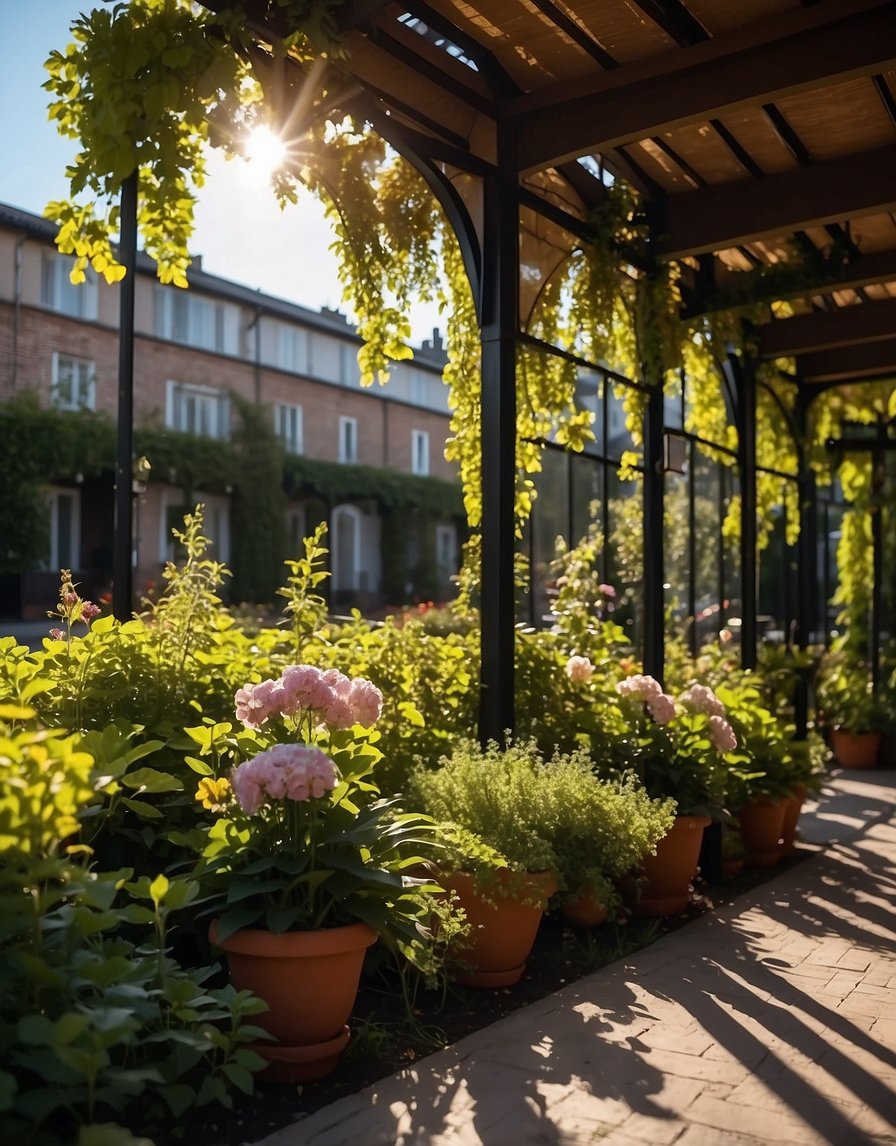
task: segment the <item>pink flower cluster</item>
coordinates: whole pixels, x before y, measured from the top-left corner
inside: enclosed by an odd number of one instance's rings
[[[245,726],[259,727],[272,716],[295,717],[310,714],[333,729],[345,729],[357,724],[370,728],[380,717],[382,706],[382,694],[370,681],[363,678],[350,679],[336,669],[322,670],[312,665],[294,665],[286,668],[280,678],[243,686],[235,694],[236,716]]]
[[[305,801],[323,796],[335,787],[337,776],[335,765],[320,748],[302,744],[278,744],[237,766],[232,775],[232,786],[238,802],[247,814],[253,815],[267,799]]]
[[[594,672],[594,667],[589,658],[577,655],[573,655],[568,660],[565,670],[570,680],[575,683],[586,683],[590,680]]]
[[[724,706],[712,689],[707,686],[699,684],[693,684],[680,695],[678,700],[691,711],[704,713],[710,716],[723,717],[727,714]]]
[[[658,681],[649,675],[638,674],[617,682],[616,690],[623,697],[643,701],[654,721],[660,725],[667,725],[675,716],[676,712],[674,699],[664,691]]]
[[[709,720],[709,736],[716,750],[722,753],[733,751],[737,748],[737,738],[729,722],[722,715],[710,715]]]

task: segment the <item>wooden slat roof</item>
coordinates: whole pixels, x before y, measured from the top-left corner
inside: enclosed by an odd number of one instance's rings
[[[888,0],[609,0],[407,0],[403,3],[351,0],[335,12],[347,39],[349,69],[359,91],[352,109],[367,108],[400,150],[407,131],[415,156],[452,171],[483,171],[497,163],[499,130],[515,132],[519,180],[531,197],[547,196],[556,208],[581,216],[602,193],[600,180],[577,176],[585,156],[633,183],[651,205],[660,256],[705,264],[684,303],[693,313],[735,295],[747,267],[796,260],[806,269],[805,287],[791,292],[797,317],[774,320],[759,342],[768,355],[798,340],[801,368],[808,382],[896,375],[896,44],[896,1]],[[250,16],[262,39],[266,21],[278,6],[249,1]],[[872,339],[860,355],[857,331]]]

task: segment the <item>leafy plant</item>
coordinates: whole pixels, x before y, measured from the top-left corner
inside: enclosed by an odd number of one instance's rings
[[[5,780],[0,803],[0,1036],[7,1053],[0,1079],[0,1107],[5,1131],[18,1141],[68,1144],[80,1133],[79,1142],[130,1141],[127,1123],[144,1128],[209,1102],[232,1105],[232,1088],[252,1092],[252,1074],[262,1062],[245,1044],[263,1035],[245,1021],[265,1006],[247,994],[205,985],[214,968],[195,968],[186,973],[172,958],[167,947],[171,915],[187,906],[199,890],[192,881],[144,877],[129,885],[131,870],[101,871],[86,866],[92,850],[79,840],[80,818],[99,795],[91,756],[80,749],[77,736],[40,727],[28,707],[0,706],[0,758]]]
[[[516,871],[552,870],[558,878],[561,895],[569,897],[587,889],[612,896],[609,883],[654,849],[671,824],[674,815],[672,801],[652,801],[631,774],[615,781],[596,777],[586,750],[544,758],[533,740],[500,746],[493,742],[483,749],[473,741],[461,741],[435,771],[418,768],[412,778],[412,796],[435,818],[441,822],[434,861],[441,866],[470,872],[489,893],[501,891],[493,873],[503,867]]]

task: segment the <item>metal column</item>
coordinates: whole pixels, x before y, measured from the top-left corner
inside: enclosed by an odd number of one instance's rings
[[[799,463],[798,484],[800,529],[797,551],[798,574],[797,578],[796,645],[804,651],[812,641],[812,634],[819,626],[818,603],[818,512],[816,478],[807,456],[808,434],[808,410],[810,399],[801,383],[795,409],[796,431],[799,437],[798,446]],[[794,697],[795,738],[799,740],[805,739],[808,728],[810,701],[809,670],[800,670]]]
[[[651,386],[645,413],[644,426],[643,582],[644,606],[643,658],[645,672],[662,682],[664,673],[664,484],[663,459],[664,399],[662,385]]]
[[[737,399],[738,459],[740,479],[741,501],[741,662],[743,669],[755,669],[757,658],[757,525],[756,455],[756,361],[747,355],[740,359],[731,354],[729,360],[735,383]]]
[[[515,130],[499,123],[497,168],[485,178],[481,307],[482,385],[481,398],[482,488],[481,655],[479,737],[483,744],[489,740],[502,741],[505,731],[514,729],[515,522],[514,513],[516,469],[516,349],[518,331],[519,257],[518,183]]]
[[[133,497],[132,489],[133,445],[133,402],[134,314],[137,237],[137,200],[138,178],[136,170],[123,183],[121,189],[119,258],[126,271],[120,287],[118,400],[115,478],[115,515],[114,520],[112,605],[114,617],[124,622],[131,617],[133,606]]]

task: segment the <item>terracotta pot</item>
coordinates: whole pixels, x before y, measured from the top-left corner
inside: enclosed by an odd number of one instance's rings
[[[831,733],[831,747],[837,762],[842,768],[857,769],[875,768],[882,738],[882,732],[852,732],[839,728],[832,728]]]
[[[731,880],[737,878],[742,872],[745,862],[744,858],[722,858],[721,867],[723,878],[727,880]]]
[[[781,843],[785,814],[788,803],[787,797],[774,802],[763,796],[744,805],[739,812],[741,831],[747,864],[762,867],[768,867],[776,865],[781,857]]]
[[[350,1036],[346,1023],[354,1005],[366,949],[378,939],[375,931],[363,922],[318,931],[275,934],[264,930],[243,929],[222,941],[217,939],[217,922],[211,923],[210,940],[226,952],[231,982],[238,990],[250,990],[268,1003],[269,1011],[251,1019],[278,1039],[277,1044],[257,1043],[251,1047],[271,1064],[260,1076],[269,1080],[314,1081],[332,1072]]]
[[[599,900],[591,890],[584,890],[576,896],[567,900],[563,904],[560,909],[560,914],[563,920],[574,926],[583,928],[598,926],[606,921],[609,913],[606,904]]]
[[[637,915],[655,917],[677,914],[685,910],[690,898],[691,882],[695,874],[704,830],[711,822],[709,816],[677,816],[670,832],[658,842],[656,855],[645,857],[640,866],[646,878],[633,912]]]
[[[782,827],[781,840],[781,856],[789,856],[796,852],[795,842],[797,825],[801,810],[807,794],[806,788],[800,785],[793,790],[787,800]]]
[[[549,898],[558,888],[553,873],[517,873],[504,869],[496,873],[499,886],[484,898],[475,893],[473,876],[462,872],[439,875],[438,880],[446,889],[457,894],[471,928],[470,936],[452,952],[466,968],[451,977],[461,985],[480,987],[510,987],[521,979]]]

